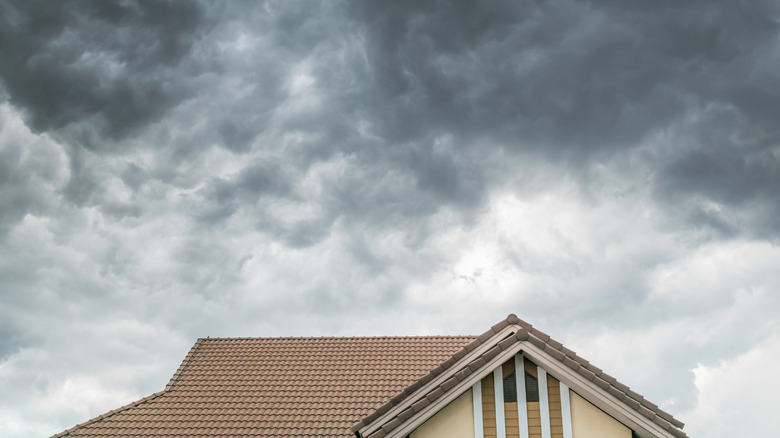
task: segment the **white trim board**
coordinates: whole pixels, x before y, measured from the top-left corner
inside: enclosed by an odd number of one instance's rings
[[[571,412],[570,395],[568,386],[562,382],[559,382],[561,397],[562,423],[563,431],[563,438],[572,438],[573,434],[572,429]]]
[[[549,396],[547,386],[547,372],[542,368],[537,365],[537,374],[540,410],[541,430],[542,438],[551,438],[550,412],[549,411]]]
[[[484,432],[482,408],[482,404],[481,381],[479,381],[472,386],[473,413],[474,417],[474,438],[484,438]]]
[[[503,374],[502,365],[501,365],[493,371],[495,403],[496,426],[497,438],[506,438],[506,426],[503,389]]]

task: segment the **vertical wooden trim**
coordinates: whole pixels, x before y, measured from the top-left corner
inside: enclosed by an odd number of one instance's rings
[[[561,404],[562,412],[563,434],[563,438],[573,438],[571,416],[571,412],[570,395],[568,386],[562,382],[560,382]]]
[[[547,385],[547,374],[545,370],[538,366],[537,368],[540,408],[540,412],[542,433],[542,438],[551,438],[550,419],[549,405]]]
[[[522,352],[514,357],[515,363],[515,374],[517,393],[518,417],[518,425],[520,433],[520,438],[528,438],[529,433],[525,383],[525,375]]]
[[[498,367],[493,371],[494,381],[494,388],[496,412],[496,424],[497,438],[506,438],[506,424],[504,408],[503,381],[503,374],[502,367]]]
[[[473,405],[474,423],[474,438],[484,438],[483,427],[482,404],[481,384],[481,380],[475,383],[472,388]]]

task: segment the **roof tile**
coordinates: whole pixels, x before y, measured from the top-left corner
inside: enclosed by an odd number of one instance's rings
[[[112,438],[141,436],[174,438],[218,436],[222,438],[253,437],[298,437],[355,438],[349,427],[358,419],[366,417],[356,430],[379,417],[375,413],[378,407],[394,397],[474,340],[473,336],[420,337],[332,338],[211,338],[198,340],[183,361],[164,391],[148,396],[88,421],[57,435],[61,437],[91,437]]]

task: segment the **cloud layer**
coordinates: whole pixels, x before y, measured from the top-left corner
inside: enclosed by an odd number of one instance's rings
[[[12,436],[49,435],[161,388],[197,336],[233,336],[479,333],[511,311],[540,327],[686,421],[691,436],[732,437],[741,414],[714,418],[734,396],[746,401],[743,412],[761,412],[765,399],[750,396],[750,384],[718,386],[725,376],[761,368],[764,358],[777,356],[780,214],[780,136],[775,119],[780,110],[779,10],[776,3],[659,2],[651,6],[608,1],[492,2],[486,4],[323,2],[208,3],[192,2],[10,2],[0,5],[0,420]],[[751,421],[756,436],[778,426],[770,419]]]

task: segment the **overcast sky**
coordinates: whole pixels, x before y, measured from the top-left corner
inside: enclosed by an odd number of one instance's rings
[[[163,388],[198,336],[243,336],[479,334],[512,312],[555,337],[686,423],[685,431],[695,438],[767,436],[780,429],[777,407],[780,330],[780,5],[774,1],[668,1],[310,2],[0,1],[0,436],[43,438]]]

